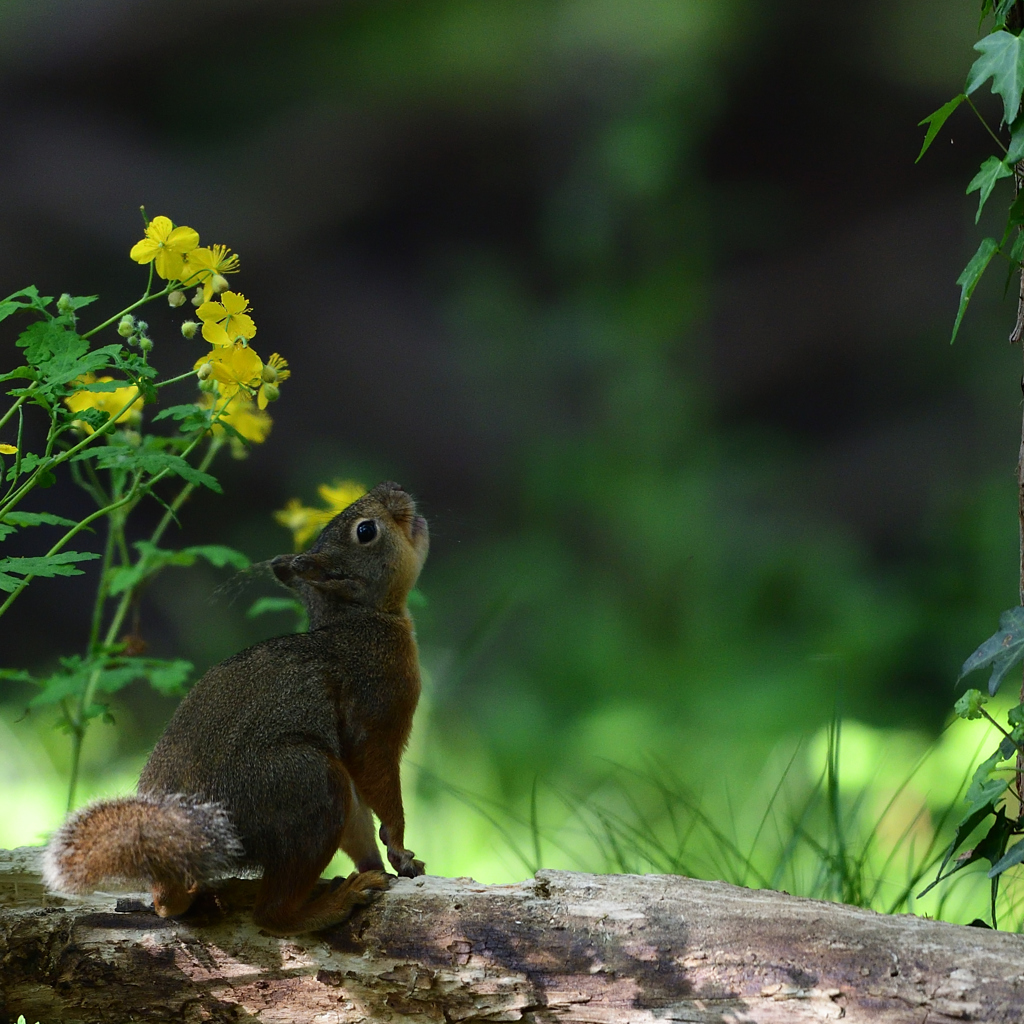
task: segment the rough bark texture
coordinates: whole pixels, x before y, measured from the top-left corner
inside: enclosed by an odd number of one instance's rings
[[[606,1024],[653,1021],[864,1022],[1024,1021],[1024,937],[903,916],[887,916],[834,904],[671,876],[598,876],[546,870],[522,884],[487,886],[465,879],[402,879],[346,926],[317,936],[281,940],[258,931],[246,917],[254,882],[232,881],[206,916],[184,921],[161,920],[138,898],[62,898],[44,893],[38,874],[38,850],[0,851],[0,1020],[118,1022],[133,1020],[321,1022],[549,1021]]]

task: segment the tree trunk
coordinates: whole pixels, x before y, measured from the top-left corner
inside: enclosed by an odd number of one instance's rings
[[[797,1022],[835,1020],[928,1024],[964,1020],[1020,1024],[1024,1019],[1024,937],[905,916],[885,916],[852,907],[673,876],[622,876],[540,871],[535,879],[511,885],[481,885],[469,879],[401,879],[345,926],[317,935],[282,940],[258,931],[247,917],[255,882],[231,880],[217,899],[188,920],[160,920],[140,898],[64,898],[44,893],[38,873],[38,849],[0,851],[0,1019],[123,1023],[130,1020],[313,1022],[423,1022],[523,1021],[610,1024],[655,1021]]]

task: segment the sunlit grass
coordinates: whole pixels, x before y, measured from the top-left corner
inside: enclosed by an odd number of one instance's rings
[[[562,771],[556,781],[530,780],[518,802],[502,797],[496,768],[482,740],[466,735],[439,750],[427,707],[406,762],[407,842],[437,875],[473,877],[486,883],[520,880],[542,867],[601,872],[674,873],[852,903],[887,912],[910,912],[960,922],[989,917],[989,884],[982,865],[968,869],[919,899],[917,894],[931,881],[963,808],[962,796],[972,768],[997,741],[988,723],[955,721],[934,743],[915,731],[875,729],[854,721],[826,727],[810,738],[781,742],[762,764],[734,760],[694,779],[660,752],[639,752],[628,765],[594,757],[573,757],[578,774]],[[21,708],[0,708],[0,846],[39,845],[62,819],[66,800],[66,753],[62,735],[46,719],[23,719]],[[97,722],[89,734],[81,800],[132,792],[145,756],[119,753],[119,728]],[[1000,888],[999,926],[1019,930],[1024,916],[1024,889],[1010,871]],[[339,854],[328,873],[347,873],[352,866]]]

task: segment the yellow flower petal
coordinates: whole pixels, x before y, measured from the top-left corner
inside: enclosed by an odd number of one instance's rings
[[[216,322],[208,321],[203,324],[202,333],[203,338],[212,345],[217,346],[230,347],[233,343],[232,339],[229,337],[222,324]]]
[[[199,245],[199,235],[195,230],[186,226],[181,226],[173,229],[167,236],[165,242],[168,248],[182,254],[192,251]]]
[[[12,445],[0,443],[0,454],[7,455],[14,455],[18,453],[18,448]]]
[[[160,250],[160,246],[158,242],[148,238],[144,238],[135,244],[130,251],[129,255],[131,259],[141,264],[145,264],[152,261]]]
[[[165,280],[173,280],[178,279],[182,276],[184,260],[182,254],[165,247],[161,247],[155,256],[154,267],[158,276]]]
[[[173,229],[173,223],[168,217],[160,215],[152,218],[146,228],[146,236],[151,239],[158,242],[164,242]]]
[[[226,318],[228,314],[225,308],[220,302],[214,301],[206,301],[197,308],[196,315],[203,321],[211,321],[218,322]]]
[[[228,290],[222,294],[220,302],[228,315],[235,315],[244,313],[248,308],[248,302],[244,295]]]
[[[332,516],[338,512],[342,511],[368,492],[361,483],[349,481],[334,481],[333,485],[322,484],[318,488],[318,492],[323,500],[330,506]]]

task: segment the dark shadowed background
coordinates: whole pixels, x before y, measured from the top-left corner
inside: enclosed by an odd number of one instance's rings
[[[936,736],[947,719],[959,664],[1016,599],[1014,474],[1019,434],[1020,354],[1005,343],[1015,312],[996,279],[982,283],[955,347],[947,344],[958,297],[955,279],[980,238],[964,188],[987,151],[982,130],[963,107],[921,164],[919,121],[961,88],[977,33],[977,6],[967,0],[852,0],[846,3],[643,0],[344,2],[9,0],[0,7],[0,289],[102,295],[96,315],[109,315],[136,297],[146,278],[126,254],[141,234],[140,204],[241,253],[237,286],[253,303],[262,354],[277,350],[292,363],[268,442],[221,469],[226,495],[199,494],[184,511],[180,543],[230,543],[261,560],[291,546],[271,512],[331,479],[397,479],[418,497],[433,534],[418,620],[428,687],[410,759],[411,843],[438,871],[516,872],[487,822],[451,798],[446,783],[521,808],[537,784],[583,798],[610,764],[666,763],[697,789],[730,778],[741,803],[778,744],[815,735],[836,710],[886,735]],[[141,632],[157,655],[191,658],[199,670],[289,623],[243,614],[269,583],[217,591],[225,575],[198,568],[166,570],[142,604]],[[35,668],[83,646],[92,582],[37,581],[0,625],[0,663]],[[89,757],[92,792],[128,781],[174,706],[139,686],[113,706],[116,727],[96,726]],[[61,775],[64,739],[37,715],[18,721],[29,693],[5,683],[1,767],[13,785]],[[160,368],[182,372],[201,349],[177,335],[178,314],[148,313]],[[29,786],[8,841],[33,842],[61,809]],[[70,512],[87,500],[62,487],[44,496]],[[6,322],[0,352],[13,362],[15,327]]]

